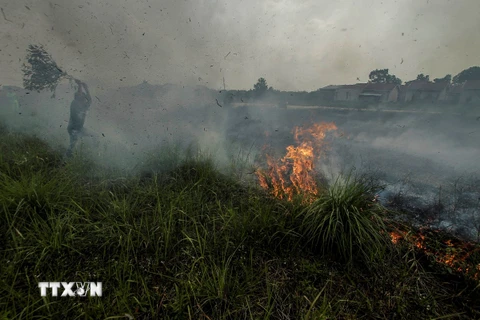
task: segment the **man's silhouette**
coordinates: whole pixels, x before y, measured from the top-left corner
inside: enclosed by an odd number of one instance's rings
[[[70,109],[70,117],[67,130],[70,136],[70,145],[66,155],[69,157],[72,155],[75,146],[79,138],[83,131],[84,121],[85,123],[86,114],[92,102],[90,94],[87,85],[79,80],[75,80],[78,86],[78,88],[75,94],[74,99],[71,104]]]

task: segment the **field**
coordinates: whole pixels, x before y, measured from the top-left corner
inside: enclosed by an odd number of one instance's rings
[[[290,201],[276,198],[260,187],[254,175],[239,173],[240,160],[225,168],[215,163],[214,158],[193,147],[185,150],[172,146],[154,151],[142,169],[136,173],[120,172],[96,165],[82,152],[66,163],[62,157],[64,150],[55,150],[38,138],[2,131],[0,137],[0,303],[0,319],[273,319],[465,319],[480,318],[480,299],[477,267],[480,263],[479,247],[435,230],[418,230],[407,224],[393,221],[393,212],[373,201],[377,186],[360,176],[349,176],[321,186],[314,203],[306,204],[300,194]],[[103,283],[103,297],[40,297],[39,281],[98,281]]]

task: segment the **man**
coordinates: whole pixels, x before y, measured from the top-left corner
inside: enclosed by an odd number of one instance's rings
[[[75,93],[74,99],[71,104],[70,109],[70,117],[68,125],[67,130],[70,136],[70,145],[66,155],[69,157],[73,154],[73,148],[74,148],[79,138],[83,131],[84,121],[85,123],[86,114],[92,102],[90,94],[87,85],[79,80],[75,80],[78,86],[77,90]]]

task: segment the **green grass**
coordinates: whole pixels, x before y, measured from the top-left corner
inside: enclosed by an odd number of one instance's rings
[[[310,206],[273,199],[258,187],[252,176],[250,180],[233,168],[223,168],[193,147],[186,151],[174,146],[153,153],[143,167],[134,172],[123,173],[94,165],[85,155],[77,154],[68,164],[62,161],[63,150],[55,150],[37,138],[8,133],[4,129],[0,136],[0,319],[321,319],[392,318],[401,319],[480,318],[478,283],[449,272],[408,244],[392,247],[385,223],[389,213],[371,201],[371,188],[354,177],[336,182]],[[39,281],[102,281],[104,297],[70,298],[40,297]],[[232,163],[248,168],[239,156]]]
[[[371,262],[377,262],[385,259],[386,252],[393,243],[386,237],[387,231],[382,218],[383,208],[372,201],[376,192],[349,174],[344,180],[337,179],[325,194],[321,194],[313,204],[306,208],[303,216],[302,229],[307,241],[322,253],[336,253],[348,266],[352,266],[355,261],[366,265]]]

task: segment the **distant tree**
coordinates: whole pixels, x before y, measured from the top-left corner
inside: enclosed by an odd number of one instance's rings
[[[402,80],[399,78],[398,78],[394,75],[388,75],[387,80],[386,82],[388,83],[392,83],[397,85],[401,85],[402,84]]]
[[[449,74],[448,73],[445,77],[441,78],[436,78],[435,77],[434,82],[437,83],[443,82],[450,83],[452,79],[452,76]]]
[[[369,77],[371,83],[391,83],[399,85],[402,83],[402,80],[398,78],[394,75],[389,74],[389,69],[377,69],[370,72]]]
[[[455,84],[459,84],[464,82],[468,80],[480,80],[480,67],[476,66],[475,66],[464,70],[458,74],[454,77],[453,78],[453,83]]]
[[[388,73],[388,69],[378,69],[371,71],[369,75],[370,82],[375,83],[385,83]]]
[[[429,76],[430,75],[424,75],[423,73],[418,75],[417,76],[416,80],[421,81],[425,81],[429,82],[430,81]]]
[[[267,81],[262,77],[260,78],[259,78],[257,82],[254,86],[254,90],[256,95],[259,96],[263,95],[268,89]]]

